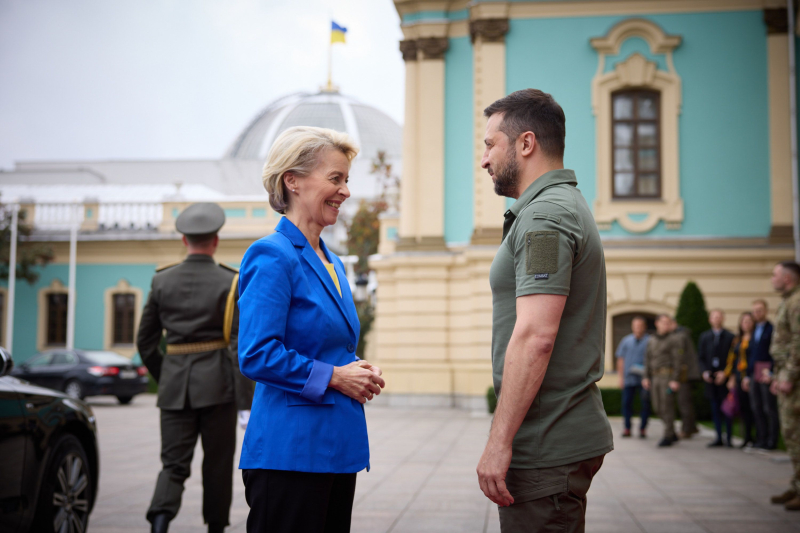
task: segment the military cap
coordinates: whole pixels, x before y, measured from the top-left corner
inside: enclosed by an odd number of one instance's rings
[[[178,217],[176,221],[176,227],[177,231],[187,236],[204,235],[213,234],[218,232],[225,222],[225,215],[223,210],[217,203],[195,203],[186,208]]]

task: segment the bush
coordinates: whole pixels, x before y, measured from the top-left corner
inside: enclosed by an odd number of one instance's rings
[[[685,327],[690,331],[694,345],[697,346],[700,334],[711,328],[708,319],[708,313],[705,304],[703,295],[696,283],[690,281],[684,288],[680,296],[678,306],[676,312],[675,319],[678,324]]]
[[[490,386],[487,391],[486,395],[488,408],[489,413],[494,413],[496,409],[497,403],[497,398],[495,394],[493,386]]]

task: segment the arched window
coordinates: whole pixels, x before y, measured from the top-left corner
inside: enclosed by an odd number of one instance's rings
[[[643,89],[630,89],[613,92],[612,97],[612,127],[613,151],[612,155],[613,195],[614,199],[627,198],[661,198],[660,95],[658,91]]]

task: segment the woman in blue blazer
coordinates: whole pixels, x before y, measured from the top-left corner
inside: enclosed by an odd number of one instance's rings
[[[257,384],[240,460],[250,513],[247,524],[248,532],[349,532],[356,473],[369,466],[369,451],[363,403],[377,395],[384,385],[380,369],[355,357],[360,326],[342,262],[329,251],[319,236],[324,227],[336,223],[341,205],[350,195],[347,185],[350,165],[358,150],[346,134],[319,128],[300,127],[289,129],[277,138],[271,149],[262,175],[272,208],[285,215],[274,233],[251,244],[241,263],[239,289],[239,356],[241,372]]]

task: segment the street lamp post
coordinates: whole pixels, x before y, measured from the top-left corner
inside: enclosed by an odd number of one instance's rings
[[[15,305],[16,265],[18,230],[18,218],[20,206],[17,202],[11,206],[12,212],[10,234],[10,245],[8,283],[7,298],[8,296],[7,306],[5,347],[11,353],[13,353],[14,309]]]

